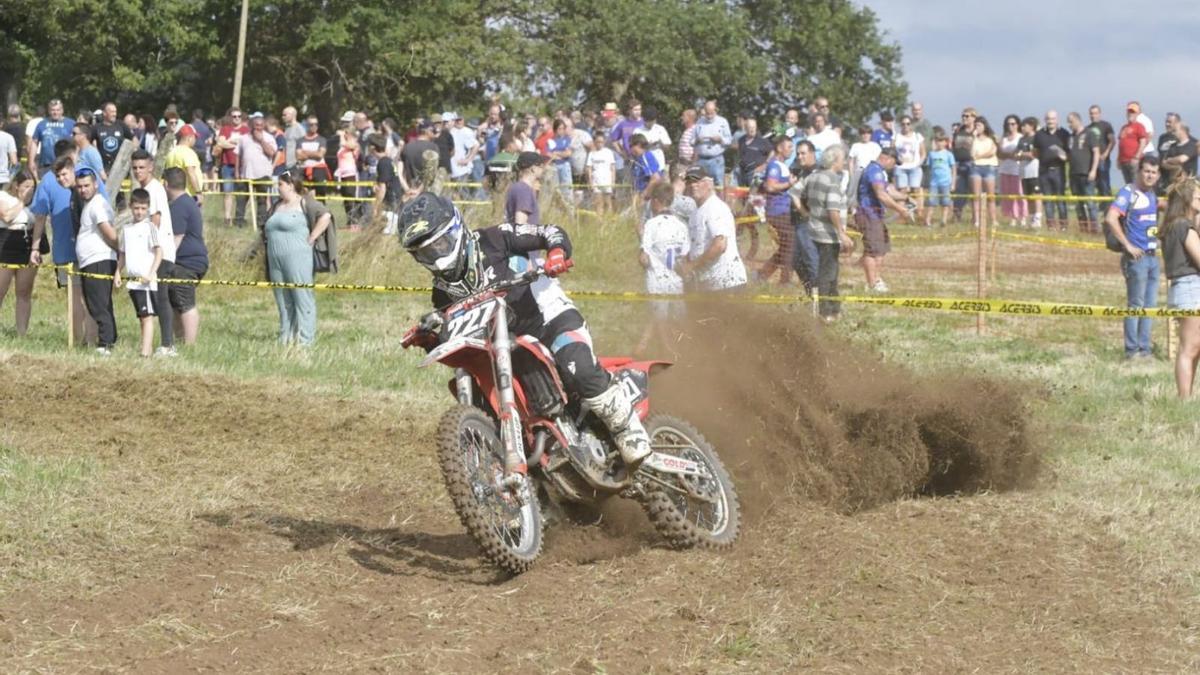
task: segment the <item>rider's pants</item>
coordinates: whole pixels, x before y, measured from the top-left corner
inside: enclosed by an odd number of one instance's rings
[[[590,398],[600,395],[610,386],[611,379],[607,371],[600,367],[592,349],[592,340],[585,321],[577,310],[570,309],[558,315],[546,325],[540,338],[553,354],[559,374],[568,393],[583,398]]]

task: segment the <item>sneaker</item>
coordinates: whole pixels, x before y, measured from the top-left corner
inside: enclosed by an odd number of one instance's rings
[[[880,293],[889,293],[890,289],[886,283],[882,279],[878,279],[877,281],[871,289],[873,292]]]
[[[154,352],[154,356],[160,358],[173,358],[178,356],[177,349],[173,346],[169,347],[161,346]]]
[[[94,351],[98,356],[107,357],[112,355],[111,349],[104,347],[99,347]]]

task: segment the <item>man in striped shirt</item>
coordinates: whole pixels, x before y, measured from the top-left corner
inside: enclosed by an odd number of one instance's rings
[[[682,112],[681,119],[683,128],[678,141],[678,157],[680,162],[685,164],[690,163],[695,160],[695,134],[696,112],[694,109],[687,109]]]

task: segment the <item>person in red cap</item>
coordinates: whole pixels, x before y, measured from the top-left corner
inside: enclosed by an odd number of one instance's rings
[[[1118,138],[1118,165],[1124,177],[1126,184],[1132,183],[1137,172],[1138,164],[1148,145],[1150,138],[1148,131],[1138,119],[1141,113],[1140,104],[1131,101],[1127,106],[1127,122],[1120,130]]]
[[[203,185],[201,163],[198,155],[194,149],[197,139],[197,134],[194,128],[189,124],[185,124],[178,131],[175,145],[165,159],[164,168],[181,168],[187,177],[187,193],[201,203]]]

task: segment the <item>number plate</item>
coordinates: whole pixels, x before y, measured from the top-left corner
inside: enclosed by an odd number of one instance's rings
[[[458,337],[470,337],[485,330],[496,310],[498,300],[494,300],[481,305],[464,311],[452,317],[447,325],[447,339]]]

